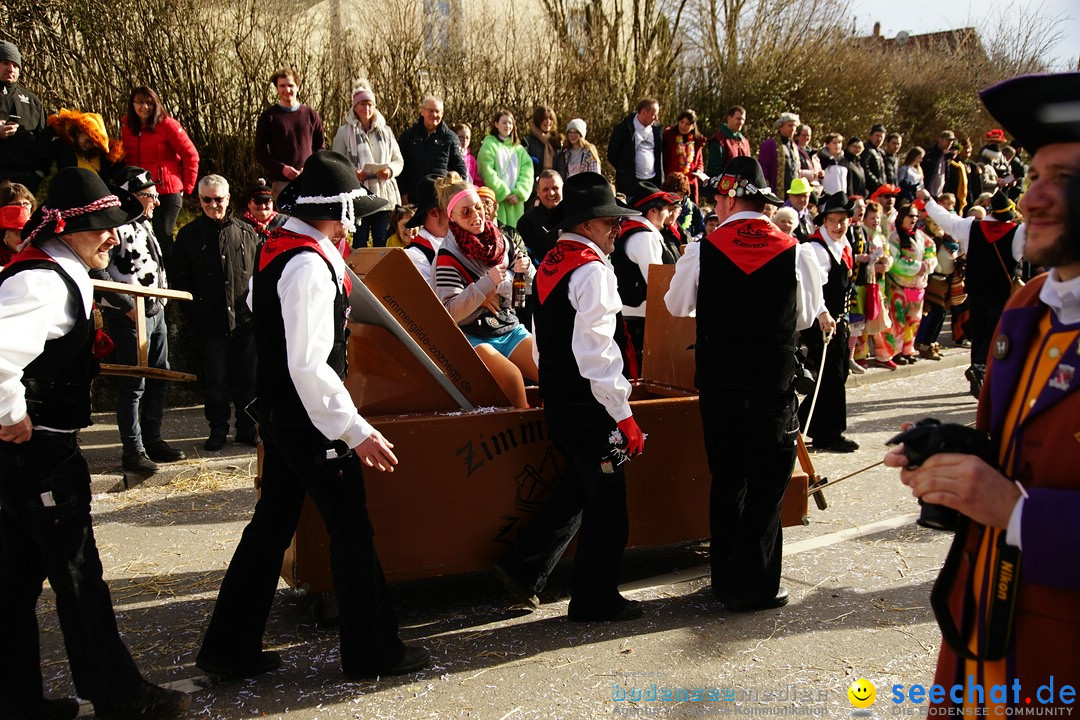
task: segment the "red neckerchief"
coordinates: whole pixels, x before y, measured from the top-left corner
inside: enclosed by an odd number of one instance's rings
[[[991,220],[980,220],[979,224],[981,232],[986,239],[988,243],[993,244],[1005,236],[1017,226],[1015,222]]]
[[[506,249],[505,240],[493,222],[485,220],[484,227],[479,235],[475,235],[462,228],[455,222],[450,222],[450,228],[459,247],[465,257],[488,267],[494,267],[502,260]]]
[[[272,212],[271,216],[264,222],[259,221],[249,210],[244,212],[242,217],[250,223],[260,235],[266,236],[269,232],[268,227],[269,223],[276,217],[277,212]]]
[[[600,256],[590,247],[584,243],[567,240],[559,240],[554,247],[547,254],[537,270],[535,281],[539,300],[542,305],[549,294],[565,275],[590,262],[602,262]]]
[[[797,243],[794,238],[782,232],[770,222],[757,218],[748,218],[734,221],[720,226],[705,239],[720,251],[740,268],[747,275],[751,274]]]
[[[850,274],[853,269],[853,257],[851,248],[849,243],[845,243],[841,253],[841,264],[847,268]],[[828,245],[829,241],[825,239],[820,227],[807,240],[812,241],[821,240],[818,244],[823,245],[832,257],[832,252]]]
[[[297,248],[307,248],[315,251],[333,268],[333,262],[328,258],[319,242],[314,238],[279,227],[271,233],[259,250],[259,271],[264,270],[272,261],[285,252]],[[351,293],[352,285],[351,278],[346,273],[343,279],[344,293],[347,297]]]

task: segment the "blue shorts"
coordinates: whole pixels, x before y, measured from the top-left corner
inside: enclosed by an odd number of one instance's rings
[[[465,336],[473,347],[485,343],[492,346],[498,352],[508,359],[517,346],[524,340],[531,336],[529,332],[525,329],[523,325],[517,324],[511,331],[499,336],[491,338],[482,338],[467,334]]]

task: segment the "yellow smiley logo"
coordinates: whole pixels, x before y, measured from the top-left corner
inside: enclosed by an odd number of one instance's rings
[[[870,682],[862,677],[851,684],[848,690],[848,698],[852,705],[857,708],[866,708],[873,704],[876,698],[876,687]]]

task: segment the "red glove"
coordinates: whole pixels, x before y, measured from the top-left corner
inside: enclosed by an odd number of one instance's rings
[[[103,360],[109,356],[115,349],[114,341],[102,330],[98,329],[96,332],[95,339],[92,348],[92,354],[95,359],[99,361]]]
[[[632,457],[643,452],[644,442],[645,438],[641,430],[634,419],[633,415],[617,423],[618,427],[626,441],[626,446],[620,449],[628,455]]]

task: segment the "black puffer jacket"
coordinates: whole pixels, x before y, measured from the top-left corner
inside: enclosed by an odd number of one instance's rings
[[[191,292],[195,301],[180,303],[202,335],[225,335],[237,332],[253,332],[253,318],[246,301],[253,268],[258,238],[248,224],[235,218],[230,211],[223,222],[214,221],[203,214],[179,230],[168,268],[170,283],[173,289]]]
[[[0,122],[18,119],[19,128],[13,136],[0,143],[0,179],[7,179],[27,185],[32,192],[36,192],[38,185],[52,162],[44,138],[46,127],[46,114],[37,96],[18,83],[8,85],[0,83]]]
[[[466,166],[462,155],[458,138],[445,122],[441,122],[432,133],[428,133],[421,118],[399,136],[398,142],[404,162],[404,166],[398,181],[400,192],[404,195],[411,195],[416,184],[420,179],[429,174],[444,176],[450,171],[455,171],[464,178],[468,177]]]

